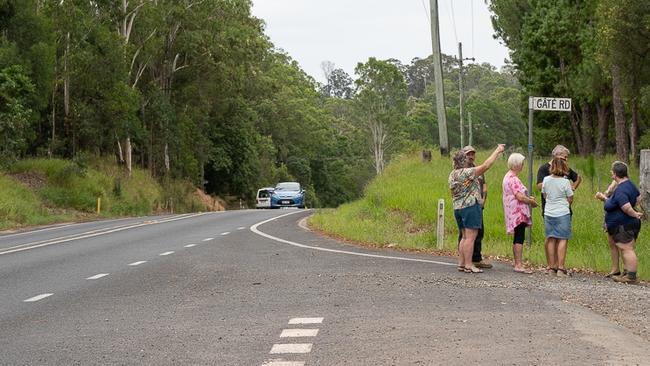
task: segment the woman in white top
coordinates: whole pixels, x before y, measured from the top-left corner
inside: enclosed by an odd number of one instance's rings
[[[567,242],[571,235],[571,218],[570,205],[573,199],[573,191],[570,181],[565,177],[568,171],[568,166],[565,160],[561,158],[553,158],[550,169],[551,175],[544,178],[542,185],[542,193],[546,201],[546,205],[544,213],[545,235],[549,244],[548,267],[557,272],[557,276],[562,277],[568,276],[565,267],[565,260],[567,248]]]

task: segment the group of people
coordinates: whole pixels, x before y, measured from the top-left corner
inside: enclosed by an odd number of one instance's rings
[[[484,227],[483,222],[483,213],[488,191],[484,175],[494,164],[506,148],[501,143],[482,164],[475,166],[476,150],[471,146],[466,146],[453,156],[453,169],[449,176],[448,182],[452,197],[454,214],[459,230],[458,251],[459,255],[458,270],[467,273],[480,273],[493,266],[483,260],[481,252]],[[569,149],[559,144],[552,150],[552,159],[538,168],[537,186],[541,192],[541,208],[544,221],[545,251],[547,262],[545,273],[565,277],[569,275],[565,266],[568,240],[572,237],[572,205],[574,192],[582,181],[581,177],[568,166]],[[628,165],[616,160],[611,167],[612,182],[604,193],[598,192],[595,197],[604,202],[605,218],[604,227],[607,234],[612,261],[611,272],[605,276],[619,282],[636,283],[637,259],[634,248],[639,233],[642,214],[634,209],[640,192],[628,177]],[[502,181],[502,197],[507,235],[513,235],[514,272],[528,274],[534,273],[525,267],[522,260],[526,228],[532,225],[532,208],[538,207],[538,203],[518,177],[524,167],[525,157],[519,153],[512,153],[507,160],[508,170]],[[619,261],[622,256],[624,268],[621,273]]]

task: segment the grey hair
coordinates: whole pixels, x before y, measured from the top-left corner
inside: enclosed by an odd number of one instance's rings
[[[507,163],[509,169],[512,170],[516,168],[522,167],[525,159],[525,156],[519,153],[512,153],[509,157]]]
[[[559,155],[564,153],[567,155],[571,154],[570,153],[569,149],[562,145],[556,145],[554,149],[552,151],[552,155],[553,157],[557,157]]]
[[[614,174],[619,178],[627,178],[628,176],[628,165],[623,162],[619,161],[616,161],[612,163],[611,169]]]

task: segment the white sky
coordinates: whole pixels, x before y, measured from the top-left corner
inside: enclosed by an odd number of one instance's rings
[[[342,68],[354,78],[354,68],[358,62],[365,62],[370,56],[380,59],[397,58],[407,65],[415,57],[423,58],[431,54],[431,40],[429,20],[429,0],[253,0],[253,15],[266,21],[266,32],[275,46],[284,50],[301,65],[302,69],[319,81],[324,81],[320,63],[327,60],[334,63],[336,68]],[[509,58],[507,48],[492,37],[494,32],[491,24],[490,15],[484,0],[438,0],[442,53],[458,55],[458,42],[463,42],[463,57],[476,57],[476,62],[487,62],[498,67],[504,66],[504,59]]]

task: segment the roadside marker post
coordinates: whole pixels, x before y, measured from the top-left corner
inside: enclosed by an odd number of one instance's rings
[[[538,97],[529,96],[528,140],[528,194],[532,196],[533,190],[533,152],[534,148],[533,141],[533,112],[536,110],[551,111],[557,111],[570,112],[572,109],[572,102],[571,98],[560,98]],[[532,243],[532,226],[533,216],[531,212],[531,226],[528,231],[527,239],[528,249],[530,250]]]
[[[445,203],[444,199],[439,199],[438,202],[437,226],[437,249],[439,250],[443,249],[444,243],[444,217]]]

